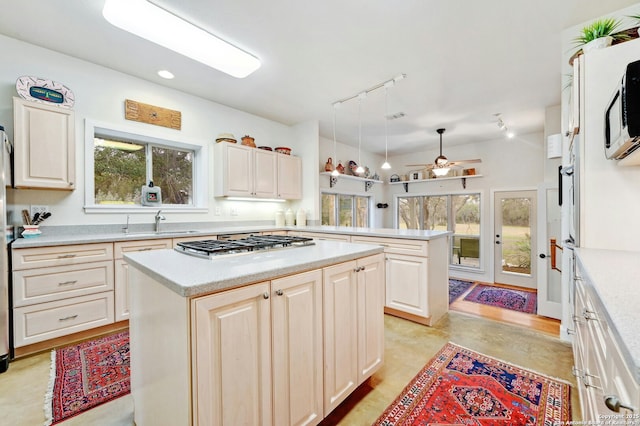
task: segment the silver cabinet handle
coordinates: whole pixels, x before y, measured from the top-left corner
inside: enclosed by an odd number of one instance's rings
[[[282,289],[278,289],[277,291],[276,289],[276,295],[281,296],[283,295],[283,291]]]
[[[597,313],[594,311],[589,310],[586,308],[584,308],[582,312],[582,314],[585,319],[585,320],[590,321],[588,320],[598,321]]]
[[[58,286],[61,286],[72,285],[78,282],[76,281],[78,280],[72,280],[70,281],[62,282],[58,283]]]
[[[59,255],[58,258],[63,259],[69,258],[73,258],[77,255],[75,254],[65,254],[63,255]]]
[[[263,294],[263,298],[265,299],[269,299],[269,294],[270,293],[266,292],[264,293]]]
[[[59,318],[59,321],[65,321],[72,320],[78,317],[78,314],[74,314],[76,315],[66,316],[68,317]]]
[[[604,397],[604,401],[606,406],[611,410],[615,412],[619,412],[621,408],[625,409],[630,410],[635,413],[636,409],[635,408],[621,403],[617,395],[610,395]]]

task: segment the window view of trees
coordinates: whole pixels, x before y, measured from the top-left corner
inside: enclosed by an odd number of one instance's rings
[[[368,227],[369,209],[369,197],[341,194],[322,193],[321,199],[322,203],[321,209],[322,213],[322,225]]]
[[[513,198],[503,199],[501,208],[502,218],[502,243],[503,271],[527,274],[531,274],[531,199],[524,197],[520,198]]]
[[[189,151],[137,143],[111,138],[95,137],[94,142],[94,190],[95,204],[114,204],[133,205],[140,204],[141,187],[151,181],[162,190],[162,198],[163,204],[191,204],[193,193],[193,152]],[[147,171],[147,161],[151,164],[149,175]]]
[[[397,221],[399,229],[444,230],[452,231],[450,261],[455,264],[479,268],[480,210],[480,194],[464,194],[460,195],[449,195],[427,196],[399,197],[398,202]]]

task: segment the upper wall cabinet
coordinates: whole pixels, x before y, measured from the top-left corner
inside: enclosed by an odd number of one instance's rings
[[[57,106],[43,104],[14,97],[14,187],[19,188],[69,190],[75,190],[75,132],[74,111]]]
[[[214,190],[215,196],[225,196],[266,198],[297,199],[301,198],[301,163],[300,158],[231,143],[223,142],[215,145],[215,172]]]

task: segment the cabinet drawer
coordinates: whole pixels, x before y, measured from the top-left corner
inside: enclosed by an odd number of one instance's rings
[[[14,339],[15,347],[20,347],[108,324],[114,323],[114,306],[113,291],[91,295],[81,296],[64,300],[56,301],[22,307],[14,308]]]
[[[356,243],[375,244],[384,246],[385,253],[390,253],[420,256],[428,256],[428,242],[423,240],[400,239],[377,237],[366,237],[353,235],[355,236],[351,236],[351,242]]]
[[[121,242],[114,243],[114,255],[115,259],[119,259],[123,258],[123,254],[133,252],[155,250],[172,248],[172,239],[155,239],[153,240],[144,240]]]
[[[84,264],[45,268],[37,268],[13,272],[13,301],[15,307],[25,306],[30,304],[48,302],[60,299],[113,290],[114,282],[114,271],[113,261],[104,261]]]
[[[292,235],[312,238],[316,240],[326,240],[333,241],[350,242],[350,236],[348,235],[325,233],[299,232],[301,231],[289,231],[289,234]]]
[[[56,246],[29,248],[12,249],[12,259],[13,271],[25,269],[68,265],[109,260],[113,259],[113,243],[97,243],[95,244],[87,244]]]

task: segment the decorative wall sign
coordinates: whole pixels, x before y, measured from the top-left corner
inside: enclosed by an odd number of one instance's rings
[[[125,119],[166,127],[179,130],[181,129],[181,112],[151,105],[146,104],[131,100],[125,99]]]
[[[61,83],[54,81],[31,76],[20,76],[16,82],[16,89],[19,96],[27,100],[50,104],[55,104],[67,108],[73,107],[75,100],[74,93],[67,87]]]

